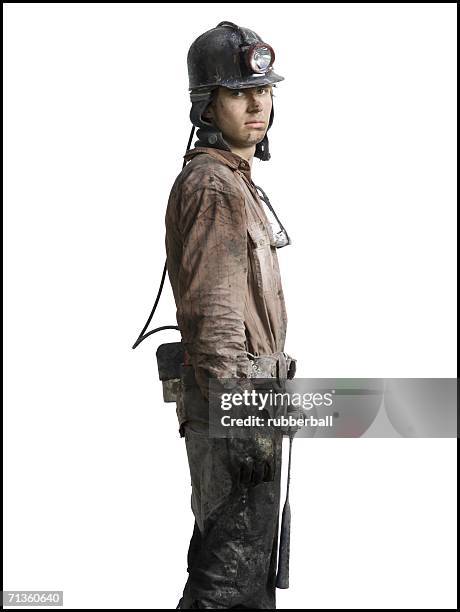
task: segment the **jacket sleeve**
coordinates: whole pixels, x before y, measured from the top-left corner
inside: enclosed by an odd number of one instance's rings
[[[244,314],[247,285],[247,223],[244,197],[241,193],[213,187],[207,183],[182,199],[179,226],[183,248],[178,280],[179,288],[178,321],[185,347],[191,358],[197,381],[204,396],[208,398],[208,377],[222,378],[247,377],[249,362],[246,352]]]

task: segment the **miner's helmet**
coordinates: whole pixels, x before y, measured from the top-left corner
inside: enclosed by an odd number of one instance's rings
[[[222,21],[214,28],[202,34],[194,41],[189,50],[187,60],[191,105],[190,118],[193,125],[199,128],[197,132],[198,139],[196,146],[208,146],[230,150],[220,131],[201,117],[212,98],[212,92],[220,86],[232,89],[240,89],[275,84],[285,78],[275,73],[273,67],[275,53],[271,45],[265,42],[253,31],[228,21]],[[267,134],[256,146],[255,156],[263,160],[270,159]],[[268,128],[272,125],[274,114],[272,107]]]

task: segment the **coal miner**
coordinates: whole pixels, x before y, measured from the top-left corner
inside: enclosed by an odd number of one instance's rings
[[[191,106],[190,119],[197,130],[195,146],[184,155],[184,166],[171,188],[166,215],[167,269],[177,308],[177,323],[181,334],[184,356],[177,399],[180,436],[185,438],[192,488],[192,506],[195,522],[187,559],[188,578],[178,608],[229,609],[233,608],[274,609],[277,572],[282,430],[246,439],[213,437],[209,435],[210,379],[234,379],[249,380],[262,376],[293,378],[296,363],[284,350],[287,319],[276,250],[291,242],[263,190],[254,184],[251,174],[254,157],[267,162],[270,158],[267,133],[273,121],[273,85],[284,79],[273,71],[274,49],[252,30],[224,21],[197,38],[190,47],[187,57]]]

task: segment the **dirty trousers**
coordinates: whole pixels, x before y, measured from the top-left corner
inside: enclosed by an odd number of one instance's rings
[[[188,578],[180,605],[181,608],[229,609],[234,608],[265,609],[276,609],[275,591],[279,518],[282,435],[276,433],[272,436],[274,453],[274,480],[253,485],[241,484],[235,475],[234,462],[226,439],[209,437],[201,422],[189,421],[183,427],[192,485],[191,506],[196,519],[188,553]]]

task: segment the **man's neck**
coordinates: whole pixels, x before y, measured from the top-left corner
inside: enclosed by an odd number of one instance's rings
[[[231,145],[230,146],[231,152],[241,157],[247,161],[248,161],[250,167],[252,170],[252,163],[254,156],[255,150],[255,146],[253,146],[249,148],[238,148]]]

